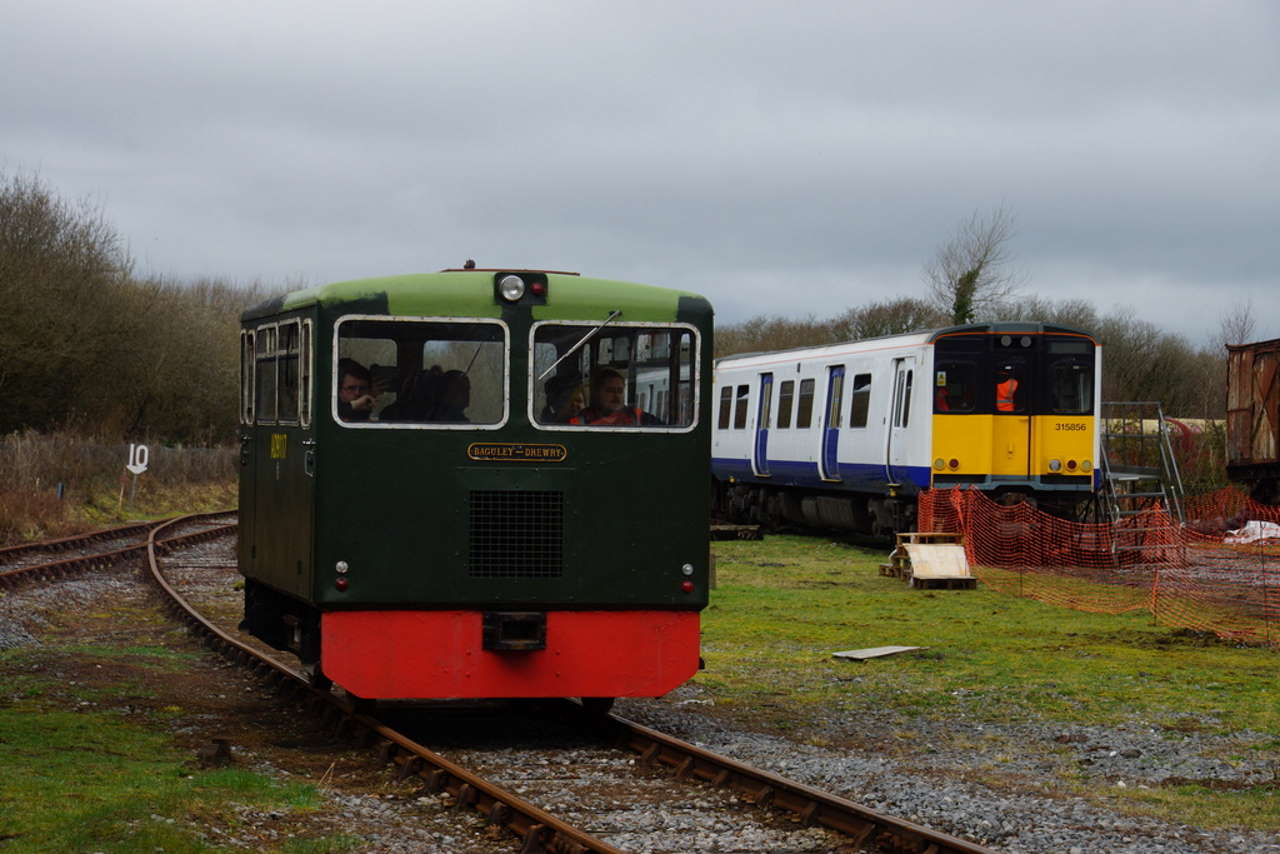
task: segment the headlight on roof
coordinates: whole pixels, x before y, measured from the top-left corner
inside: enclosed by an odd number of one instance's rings
[[[500,292],[503,298],[510,302],[518,301],[525,294],[525,283],[519,276],[513,275],[507,275],[500,280],[499,287]]]

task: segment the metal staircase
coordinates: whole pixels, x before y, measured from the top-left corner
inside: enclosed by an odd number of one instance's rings
[[[1112,543],[1112,551],[1132,561],[1150,560],[1179,561],[1184,555],[1180,529],[1184,522],[1184,492],[1176,460],[1169,438],[1169,428],[1159,401],[1103,402],[1101,426],[1102,504],[1115,532]],[[1163,509],[1163,515],[1155,512],[1157,508]]]

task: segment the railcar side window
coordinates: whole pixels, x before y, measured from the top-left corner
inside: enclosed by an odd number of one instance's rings
[[[297,423],[299,416],[299,380],[300,322],[281,323],[277,331],[277,345],[278,408],[277,417],[280,422]]]
[[[695,423],[697,412],[697,335],[689,326],[617,322],[597,323],[544,322],[534,325],[530,385],[530,417],[535,425],[558,428],[687,429]],[[718,424],[721,430],[729,427],[733,387],[722,388]]]
[[[854,375],[851,397],[851,405],[849,427],[866,427],[868,419],[872,375],[868,373]]]
[[[276,388],[277,370],[276,347],[276,327],[259,327],[257,334],[257,344],[255,378],[255,403],[257,423],[276,423]]]
[[[313,326],[311,320],[305,320],[302,325],[302,333],[299,365],[300,369],[299,374],[300,422],[303,427],[309,426],[312,418],[312,382]]]
[[[796,429],[808,429],[811,425],[815,383],[815,379],[805,379],[800,382],[796,424]]]
[[[719,410],[717,427],[721,430],[725,430],[729,429],[731,416],[733,391],[732,386],[725,386],[721,389]]]
[[[743,429],[746,427],[748,411],[749,385],[739,385],[737,388],[737,394],[735,408],[734,429]]]
[[[842,425],[842,402],[844,382],[844,373],[834,373],[834,369],[828,369],[833,371],[829,376],[829,392],[828,409],[826,419],[826,429],[839,429]]]
[[[255,339],[253,331],[241,331],[241,424],[252,424],[254,420],[254,375],[256,362],[255,355]]]
[[[388,318],[357,316],[341,319],[337,325],[333,379],[333,412],[344,426],[363,426],[454,429],[497,426],[506,421],[507,387],[507,330],[498,322],[461,319]]]
[[[777,428],[790,428],[791,422],[795,384],[794,379],[781,382],[779,390],[778,421]]]

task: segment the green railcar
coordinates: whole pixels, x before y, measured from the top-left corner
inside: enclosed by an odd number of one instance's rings
[[[701,296],[673,290],[546,271],[466,269],[341,283],[300,291],[251,309],[242,316],[240,568],[246,579],[244,628],[268,643],[296,653],[318,682],[335,681],[360,698],[607,696],[657,696],[688,680],[698,665],[699,612],[707,603],[712,308]]]

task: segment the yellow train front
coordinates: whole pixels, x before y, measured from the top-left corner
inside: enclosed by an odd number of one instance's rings
[[[1012,499],[1030,497],[1049,510],[1070,514],[1098,484],[1099,439],[1095,421],[1100,408],[1100,349],[1093,337],[1077,330],[1035,323],[996,323],[941,330],[933,339],[932,405],[932,487],[975,486]]]

